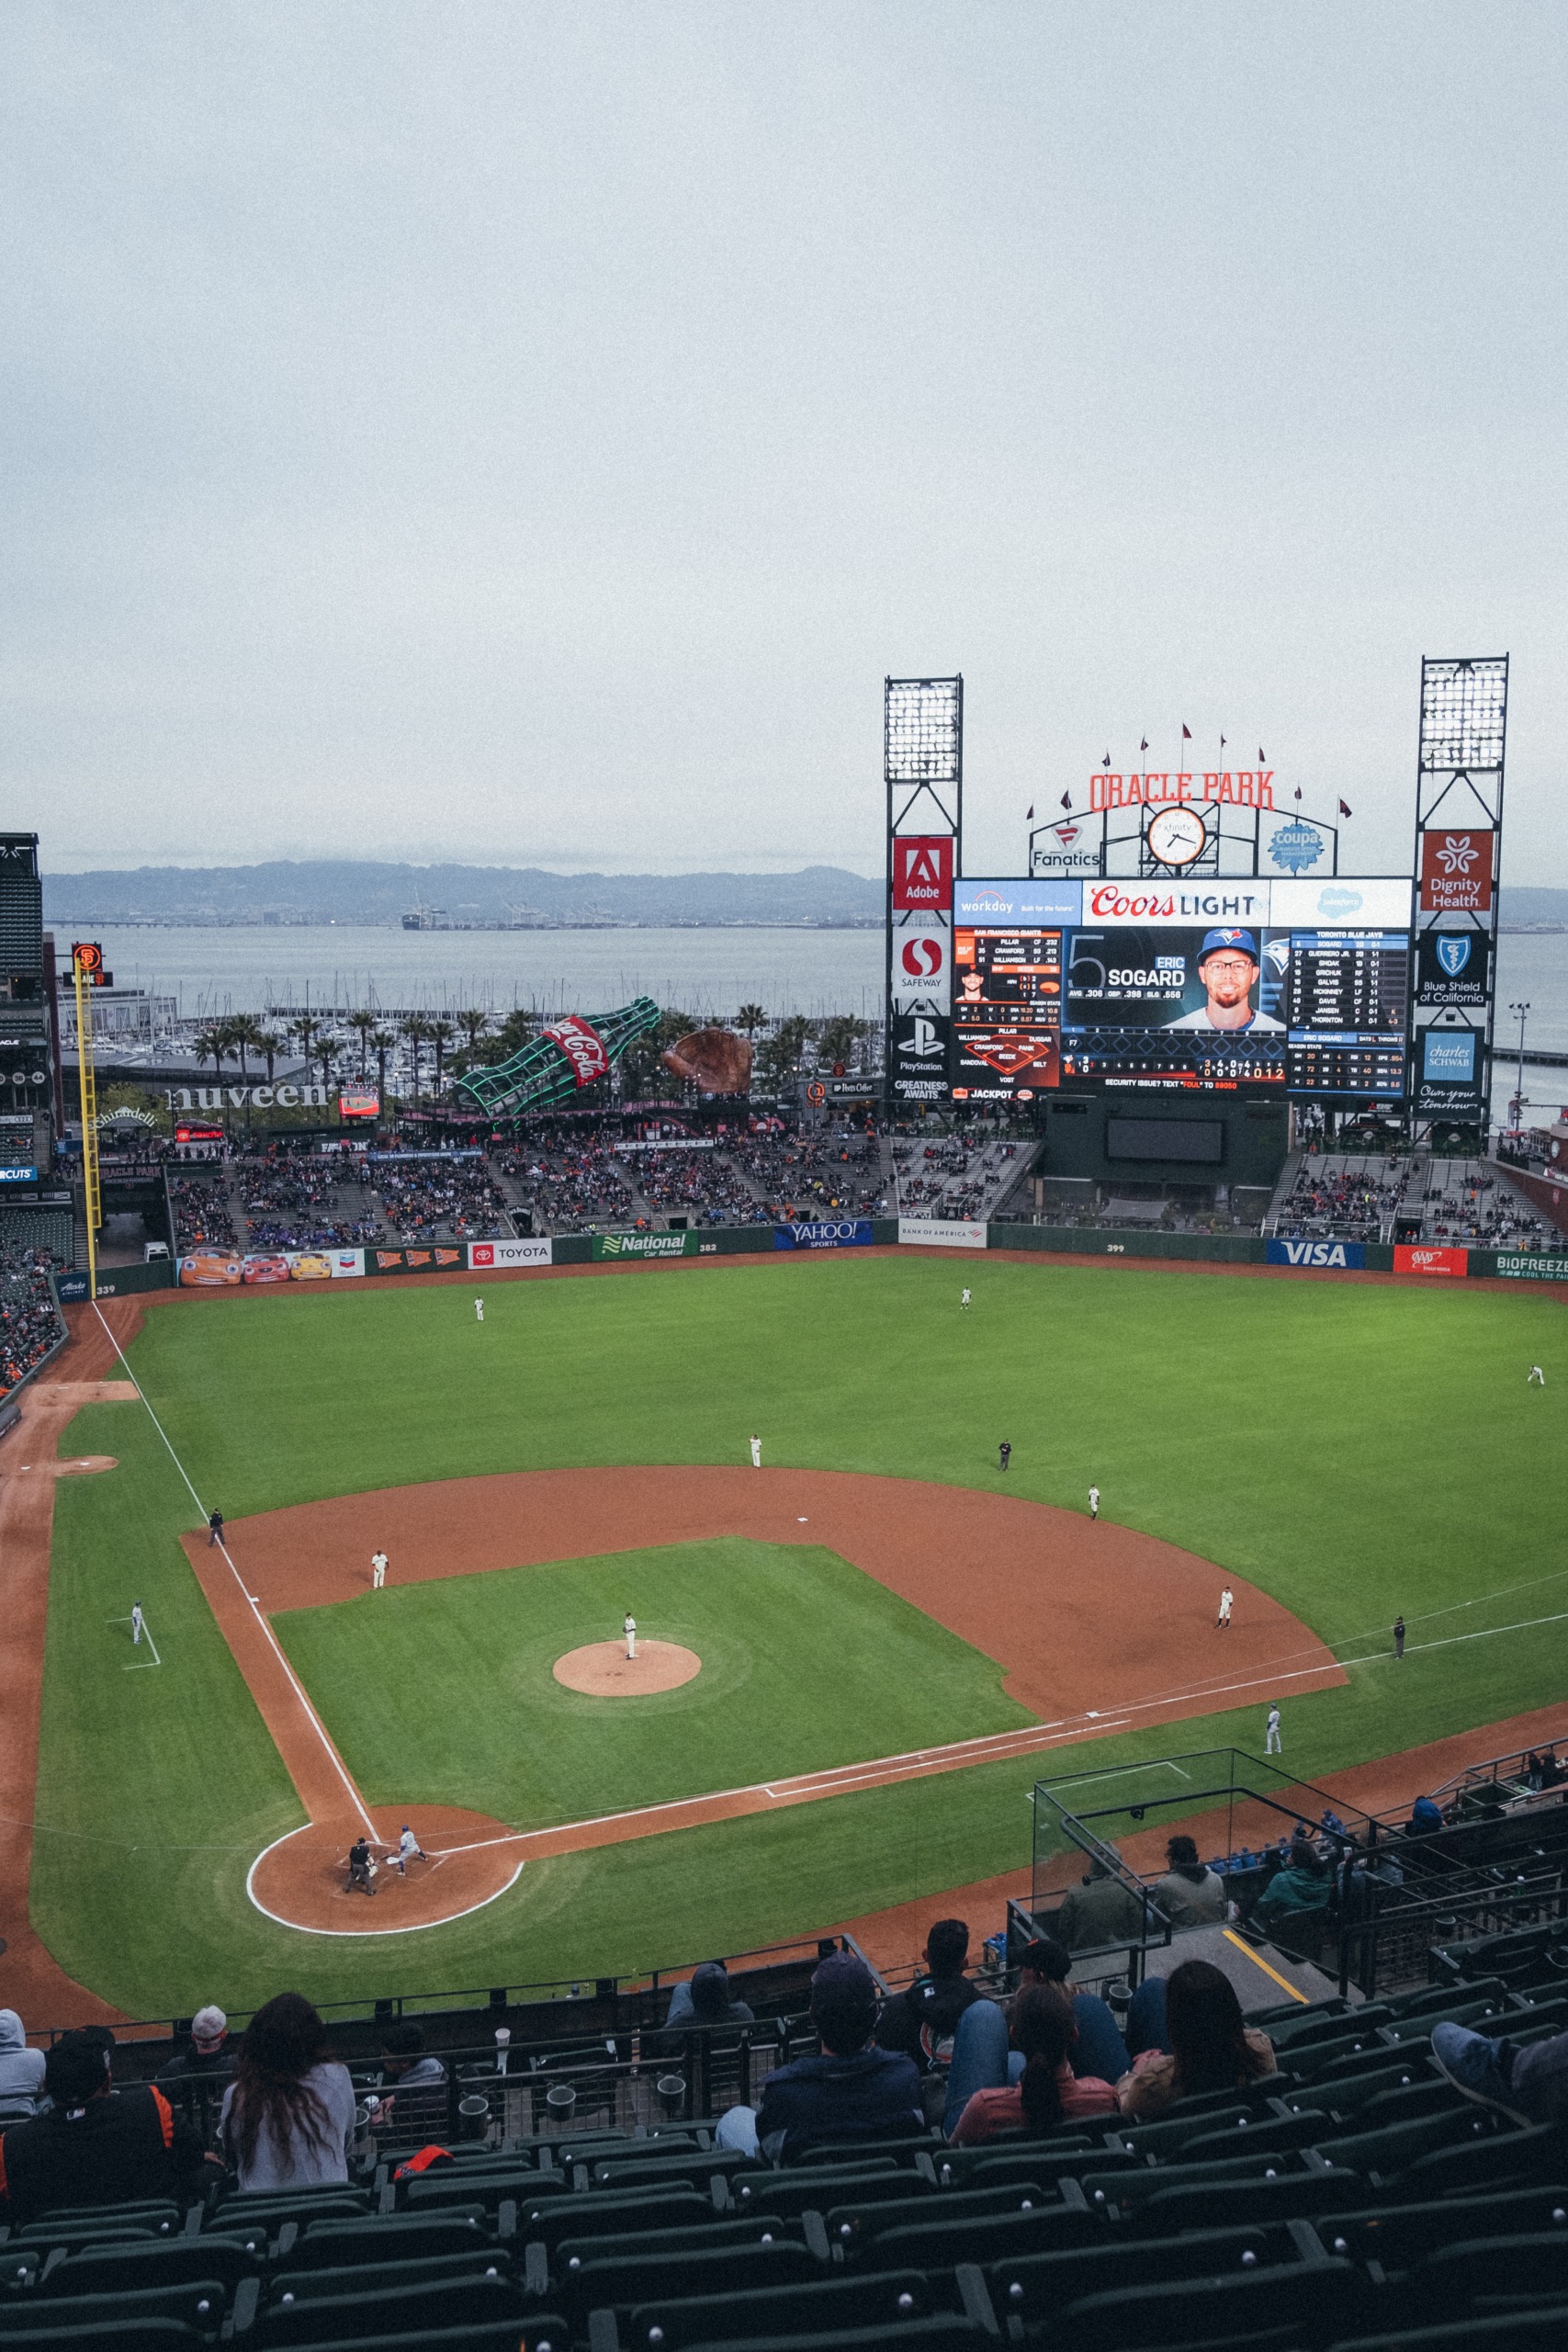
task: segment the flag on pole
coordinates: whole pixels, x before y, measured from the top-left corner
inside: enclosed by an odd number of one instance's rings
[[[1111,766],[1111,755],[1108,751],[1102,760],[1102,767],[1109,770]]]
[[[1064,809],[1071,812],[1071,800],[1070,792],[1065,792],[1062,797],[1061,805]]]
[[[1261,746],[1258,754],[1260,764],[1267,765],[1267,756]]]
[[[1295,789],[1294,795],[1295,800],[1299,803],[1303,797],[1301,787],[1298,786]]]
[[[1141,740],[1140,748],[1140,752],[1145,752],[1149,747],[1148,742],[1148,739],[1145,738]]]
[[[1027,821],[1032,821],[1034,818],[1035,812],[1032,803],[1027,810]]]
[[[1190,729],[1184,722],[1181,729],[1181,733],[1183,741],[1191,741]]]
[[[1352,816],[1352,811],[1347,803],[1341,798],[1338,802],[1338,812],[1344,817],[1348,818]]]
[[[1219,740],[1219,743],[1222,752],[1225,746],[1227,739],[1221,733]]]

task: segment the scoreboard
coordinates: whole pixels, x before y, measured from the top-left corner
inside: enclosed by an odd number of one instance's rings
[[[1118,1091],[1228,1091],[1398,1102],[1408,1093],[1412,885],[1382,878],[1363,881],[1269,882],[1208,888],[1043,880],[953,884],[950,1081],[954,1101],[1027,1101],[1065,1082]]]

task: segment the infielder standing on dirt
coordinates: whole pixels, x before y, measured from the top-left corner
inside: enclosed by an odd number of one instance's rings
[[[1223,1589],[1219,1600],[1216,1629],[1230,1629],[1234,1595],[1232,1590],[1228,1586]]]
[[[388,1556],[383,1551],[378,1550],[372,1556],[371,1562],[372,1573],[372,1589],[384,1589],[389,1563]]]
[[[629,1660],[635,1660],[637,1653],[636,1649],[637,1627],[634,1616],[628,1611],[624,1621],[624,1630],[626,1650],[626,1656]]]

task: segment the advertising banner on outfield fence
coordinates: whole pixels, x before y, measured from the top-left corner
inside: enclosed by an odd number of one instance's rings
[[[594,1235],[592,1241],[592,1257],[595,1261],[609,1260],[672,1258],[700,1254],[699,1236],[694,1231],[655,1232]]]
[[[466,1256],[466,1244],[423,1247],[387,1248],[374,1247],[365,1250],[365,1272],[368,1276],[464,1270]]]
[[[778,1250],[829,1249],[871,1245],[873,1238],[873,1225],[869,1218],[844,1220],[814,1220],[774,1227],[774,1249]]]
[[[1467,1276],[1469,1251],[1463,1247],[1395,1244],[1393,1253],[1394,1272],[1442,1276]]]
[[[1314,1240],[1269,1238],[1266,1245],[1266,1263],[1303,1268],[1363,1269],[1365,1264],[1365,1249],[1361,1243],[1335,1240]]]
[[[1544,1281],[1568,1282],[1568,1256],[1536,1253],[1499,1253],[1495,1257],[1495,1271],[1499,1277]]]
[[[333,1279],[360,1278],[365,1274],[365,1253],[363,1249],[333,1250],[327,1252]]]
[[[548,1237],[519,1238],[505,1238],[468,1244],[468,1263],[470,1270],[502,1270],[520,1267],[549,1265],[551,1261],[551,1245]]]
[[[901,1245],[921,1245],[937,1247],[985,1249],[987,1245],[987,1227],[982,1222],[932,1220],[900,1216],[898,1220],[898,1240]]]

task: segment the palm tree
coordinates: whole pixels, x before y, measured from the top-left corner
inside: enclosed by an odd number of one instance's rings
[[[262,1029],[253,1042],[255,1049],[265,1056],[266,1066],[266,1082],[270,1087],[274,1080],[276,1057],[284,1049],[285,1038],[272,1032]]]
[[[465,1048],[471,1056],[480,1037],[488,1030],[491,1017],[489,1013],[476,1008],[462,1008],[457,1011],[455,1016],[457,1026],[463,1032]]]
[[[438,1098],[442,1091],[444,1061],[446,1053],[454,1041],[455,1032],[452,1023],[444,1018],[435,1018],[428,1023],[427,1035],[434,1049],[435,1064],[434,1090]]]
[[[416,1012],[406,1016],[400,1025],[400,1035],[412,1049],[412,1100],[417,1107],[420,1096],[420,1048],[430,1035],[430,1025],[423,1014]]]
[[[308,1066],[312,1057],[312,1044],[320,1023],[314,1015],[305,1011],[288,1024],[288,1035],[299,1044],[303,1058]]]
[[[321,1064],[323,1090],[330,1086],[332,1070],[340,1050],[336,1041],[323,1035],[316,1046],[314,1058]]]
[[[262,1050],[265,1035],[260,1023],[253,1014],[243,1013],[234,1017],[227,1025],[228,1049],[235,1053],[240,1064],[243,1083],[248,1080],[248,1053],[253,1050]]]
[[[360,1074],[364,1076],[367,1046],[370,1034],[378,1025],[377,1017],[373,1012],[363,1009],[350,1013],[346,1018],[345,1026],[355,1033],[358,1042],[358,1064]]]
[[[396,1043],[394,1035],[387,1030],[378,1027],[369,1034],[367,1041],[370,1050],[376,1053],[378,1063],[378,1099],[382,1106],[382,1116],[385,1113],[387,1057]]]
[[[209,1057],[213,1060],[216,1077],[221,1081],[221,1057],[227,1049],[227,1039],[221,1023],[212,1022],[197,1032],[193,1042],[198,1068]]]
[[[753,1040],[757,1030],[766,1025],[768,1018],[765,1009],[757,1004],[749,1002],[741,1005],[735,1015],[735,1026],[745,1034],[749,1040]]]

